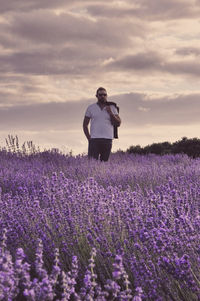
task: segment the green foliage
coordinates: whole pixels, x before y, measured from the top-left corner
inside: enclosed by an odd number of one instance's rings
[[[172,154],[176,154],[180,153],[182,154],[186,154],[191,157],[196,158],[196,157],[200,157],[200,139],[196,138],[193,138],[189,139],[186,137],[182,137],[182,139],[177,141],[173,143],[168,142],[156,143],[142,147],[140,145],[132,146],[129,147],[126,152],[130,154],[130,153],[137,154],[146,154],[153,153],[159,155]]]

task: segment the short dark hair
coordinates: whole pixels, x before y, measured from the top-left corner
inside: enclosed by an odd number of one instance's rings
[[[106,89],[102,87],[99,87],[96,92],[96,97],[98,94],[98,92],[102,90],[106,91]]]

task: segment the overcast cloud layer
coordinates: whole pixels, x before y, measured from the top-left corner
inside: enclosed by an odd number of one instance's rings
[[[182,136],[195,137],[199,136],[200,122],[200,59],[200,0],[144,0],[100,1],[30,0],[6,1],[0,0],[0,144],[4,144],[4,138],[9,134],[17,134],[21,140],[32,140],[41,145],[53,147],[65,147],[78,153],[87,151],[87,143],[82,131],[82,120],[87,105],[95,101],[95,91],[100,86],[106,87],[111,100],[116,101],[120,107],[120,113],[123,122],[120,131],[120,139],[114,143],[114,149],[124,149],[133,144],[144,145],[158,141],[172,141],[180,139]]]

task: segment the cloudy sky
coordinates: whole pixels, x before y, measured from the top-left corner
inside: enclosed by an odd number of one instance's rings
[[[138,144],[142,146],[156,142],[168,141],[173,142],[185,136],[189,138],[199,137],[200,127],[200,0],[125,0],[121,1],[93,0],[78,1],[74,0],[0,0],[0,145],[5,146],[5,138],[10,134],[18,136],[21,143],[31,140],[41,147],[57,147],[64,151],[72,150],[74,154],[87,152],[87,142],[82,130],[82,122],[87,105],[96,102],[95,91],[100,86],[106,87],[110,101],[118,102],[122,124],[119,130],[119,139],[114,141],[113,150],[121,149],[126,150],[129,146]]]

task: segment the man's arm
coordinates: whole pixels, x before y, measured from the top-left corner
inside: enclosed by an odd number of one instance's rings
[[[121,119],[118,114],[113,114],[112,110],[111,110],[110,106],[107,106],[106,109],[110,116],[112,125],[119,126],[120,126],[121,122]]]
[[[90,121],[90,117],[85,116],[83,122],[83,130],[85,135],[88,140],[90,139],[90,135],[88,127]]]

